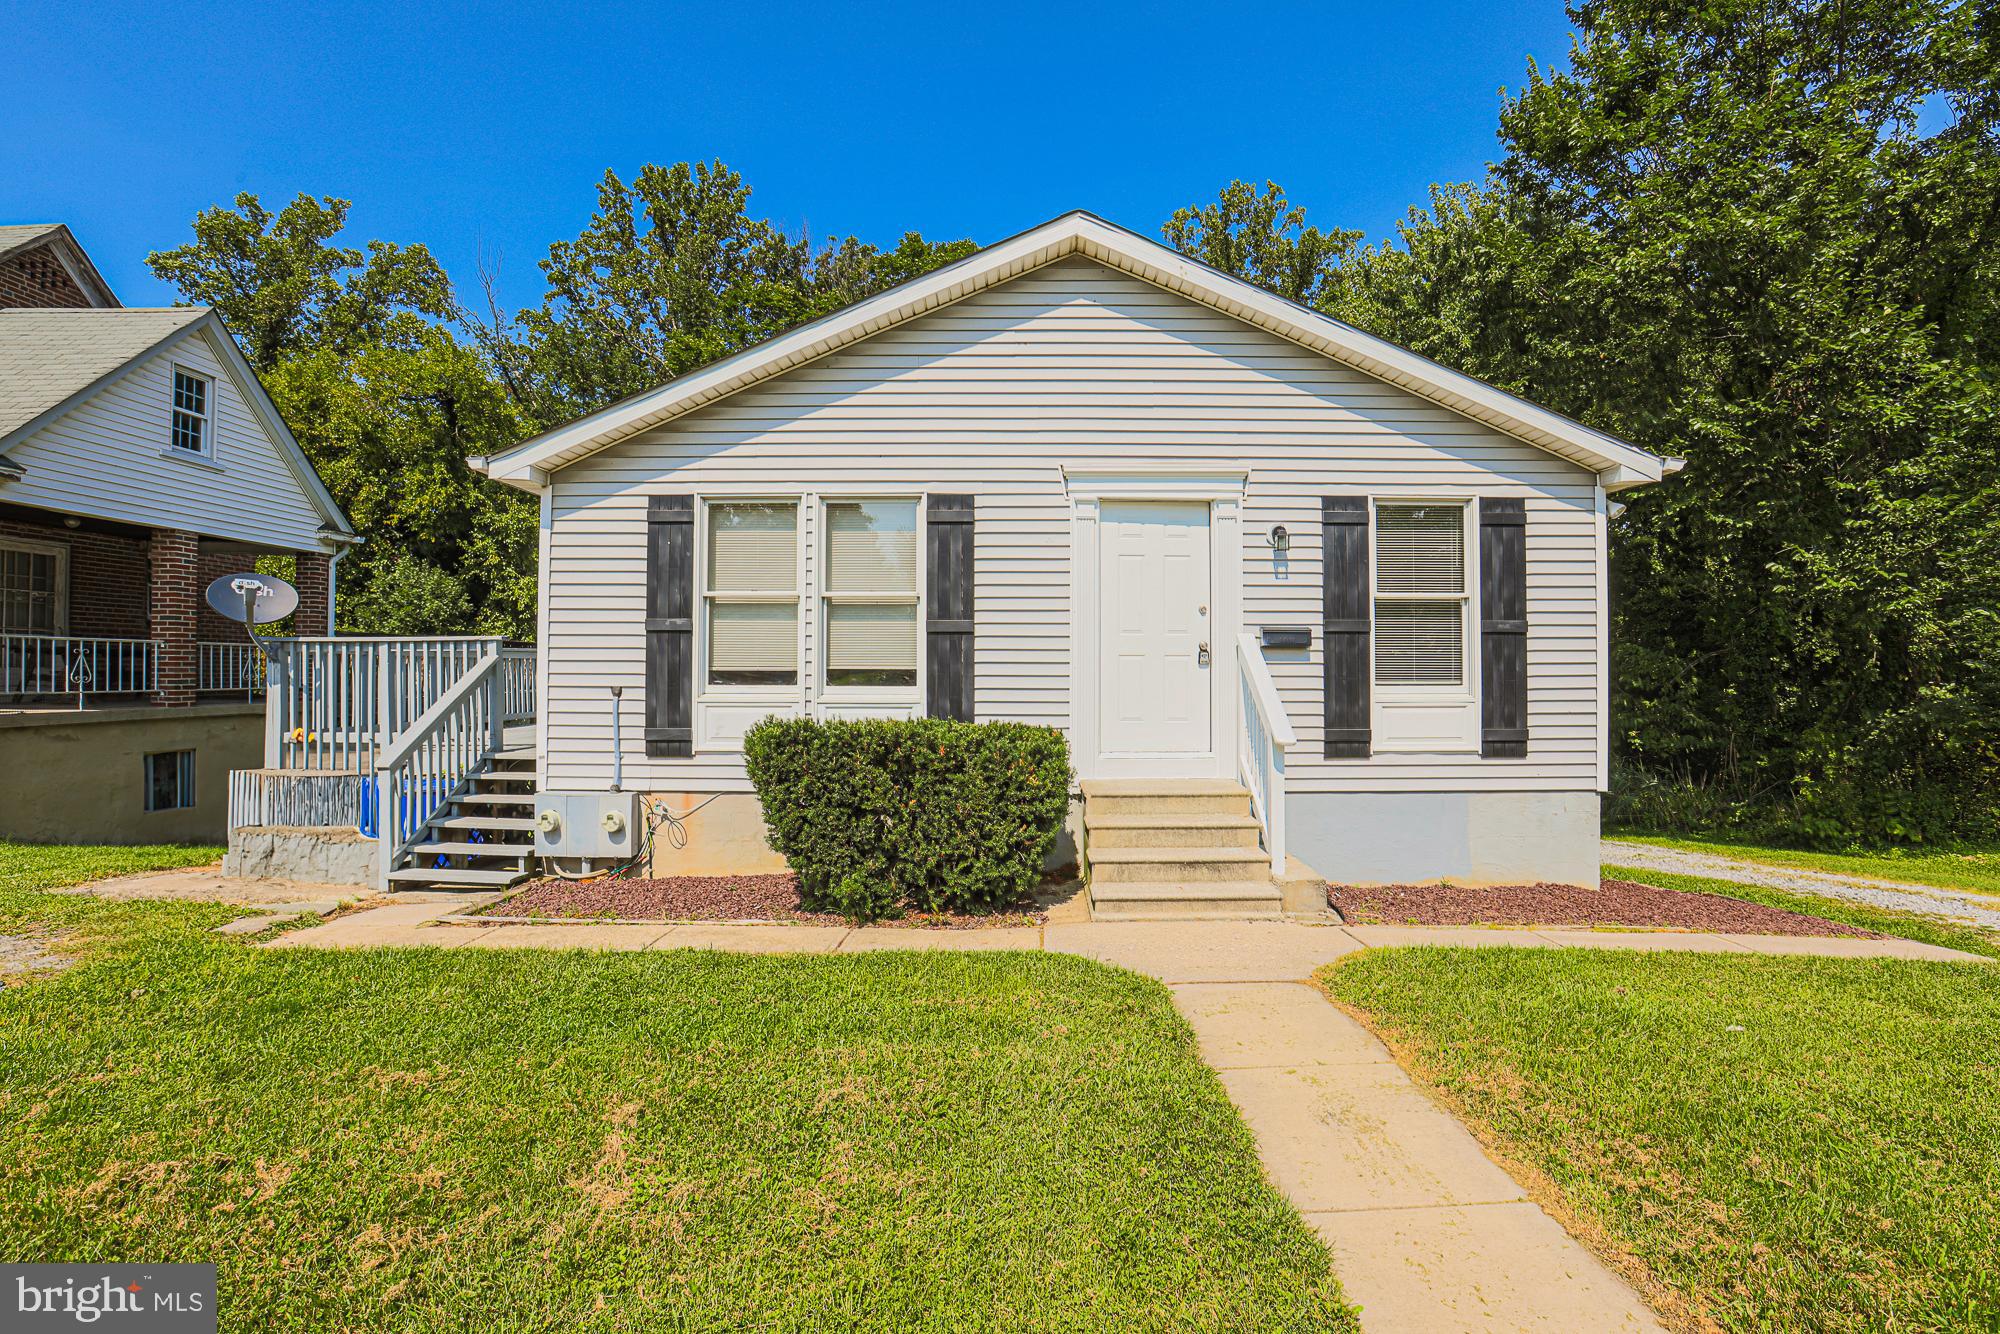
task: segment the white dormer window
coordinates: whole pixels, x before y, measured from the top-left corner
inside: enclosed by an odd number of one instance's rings
[[[205,457],[211,453],[211,382],[208,378],[176,366],[173,371],[173,400],[170,442],[174,449]]]

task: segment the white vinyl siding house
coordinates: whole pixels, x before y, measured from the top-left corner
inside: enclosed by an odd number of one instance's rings
[[[1289,818],[1352,833],[1389,817],[1420,847],[1434,818],[1456,821],[1491,844],[1552,811],[1572,844],[1563,872],[1595,879],[1595,801],[1606,771],[1606,491],[1653,481],[1674,465],[1248,287],[1084,215],[1070,215],[926,278],[478,465],[542,496],[543,783],[551,789],[600,790],[612,783],[612,688],[618,688],[624,784],[666,794],[748,793],[739,738],[768,713],[839,717],[937,714],[922,667],[925,586],[921,572],[930,504],[972,505],[972,717],[1063,728],[1082,778],[1172,775],[1233,777],[1242,709],[1237,644],[1248,631],[1298,741],[1284,761]],[[697,551],[709,552],[715,515],[781,514],[790,546],[759,555],[765,587],[727,590],[699,571],[688,754],[648,746],[648,509],[656,497],[693,498]],[[1366,566],[1342,562],[1364,610],[1341,631],[1367,635],[1364,717],[1333,726],[1323,532],[1334,507],[1367,526]],[[1521,611],[1481,612],[1484,524],[1511,524],[1511,599],[1525,589],[1525,668],[1515,668],[1505,727],[1483,716],[1482,635],[1523,635]],[[756,652],[795,676],[721,680],[714,661],[751,652],[708,623],[731,595],[762,600]],[[843,580],[841,532],[866,505],[893,516],[893,550],[873,551],[863,598]],[[1127,752],[1131,691],[1149,691],[1153,747]],[[866,688],[843,687],[846,654],[875,672]],[[1327,738],[1349,726],[1367,739],[1354,754]],[[1176,587],[1165,610],[1138,604]],[[1380,875],[1416,874],[1390,857]]]
[[[552,787],[609,785],[610,685],[624,686],[625,779],[666,791],[748,791],[739,753],[726,742],[778,701],[738,704],[698,691],[696,754],[690,759],[648,759],[643,746],[645,503],[663,484],[707,498],[813,495],[802,516],[801,580],[814,583],[818,505],[845,495],[975,494],[975,700],[977,717],[1070,726],[1071,506],[1064,472],[1211,466],[1245,473],[1239,551],[1243,626],[1287,625],[1315,631],[1314,650],[1270,654],[1272,675],[1302,738],[1319,731],[1319,497],[1339,492],[1463,506],[1478,496],[1517,496],[1528,502],[1530,759],[1482,762],[1474,732],[1460,751],[1326,762],[1309,743],[1291,761],[1289,784],[1298,791],[1519,788],[1597,790],[1599,761],[1598,484],[1594,473],[1193,302],[1085,259],[1053,264],[642,434],[556,473],[550,489],[545,642],[549,688],[545,765]],[[787,707],[813,697],[821,608],[803,600],[799,642],[804,684]],[[1289,530],[1290,553],[1275,557],[1267,535],[1279,523]]]
[[[11,318],[46,325],[51,339],[91,336],[82,326],[95,321],[138,322],[157,315],[159,344],[117,369],[91,392],[18,434],[6,447],[6,458],[24,471],[0,492],[4,502],[64,512],[81,512],[142,527],[198,526],[201,531],[229,534],[235,540],[281,548],[322,548],[333,505],[272,412],[252,399],[231,356],[217,340],[229,337],[211,315],[193,309],[17,312]],[[186,383],[191,376],[201,387],[199,417],[189,413]],[[200,433],[202,449],[188,447],[194,430]]]

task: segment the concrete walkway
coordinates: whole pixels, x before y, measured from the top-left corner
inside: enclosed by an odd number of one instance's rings
[[[1894,880],[1745,861],[1721,855],[1653,845],[1606,840],[1601,847],[1605,863],[1683,875],[1721,879],[1846,900],[1897,911],[1938,917],[1991,930],[2000,929],[2000,897]]]
[[[1451,1331],[1657,1331],[1660,1326],[1632,1288],[1573,1239],[1488,1157],[1471,1134],[1401,1071],[1382,1044],[1306,982],[1321,965],[1365,948],[1402,945],[1509,946],[1984,960],[1917,942],[1686,933],[1339,926],[1291,922],[1075,922],[981,932],[773,925],[440,925],[438,902],[414,902],[370,909],[274,939],[275,948],[395,946],[556,947],[626,950],[709,948],[759,952],[851,952],[876,949],[1043,949],[1080,955],[1154,976],[1166,983],[1256,1140],[1265,1170],[1331,1248],[1337,1273],[1370,1334],[1447,1334]]]

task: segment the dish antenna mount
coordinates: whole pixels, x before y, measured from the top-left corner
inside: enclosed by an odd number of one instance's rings
[[[270,654],[256,633],[256,626],[282,620],[296,609],[300,597],[293,586],[278,577],[252,572],[220,576],[209,584],[205,592],[205,599],[210,607],[220,615],[245,624],[252,646],[268,661]],[[246,697],[254,695],[255,673],[246,673]]]

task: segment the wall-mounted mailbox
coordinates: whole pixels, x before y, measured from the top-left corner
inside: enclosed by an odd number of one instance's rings
[[[1266,649],[1309,649],[1311,645],[1311,629],[1304,627],[1284,627],[1266,626],[1261,628],[1262,646]]]

